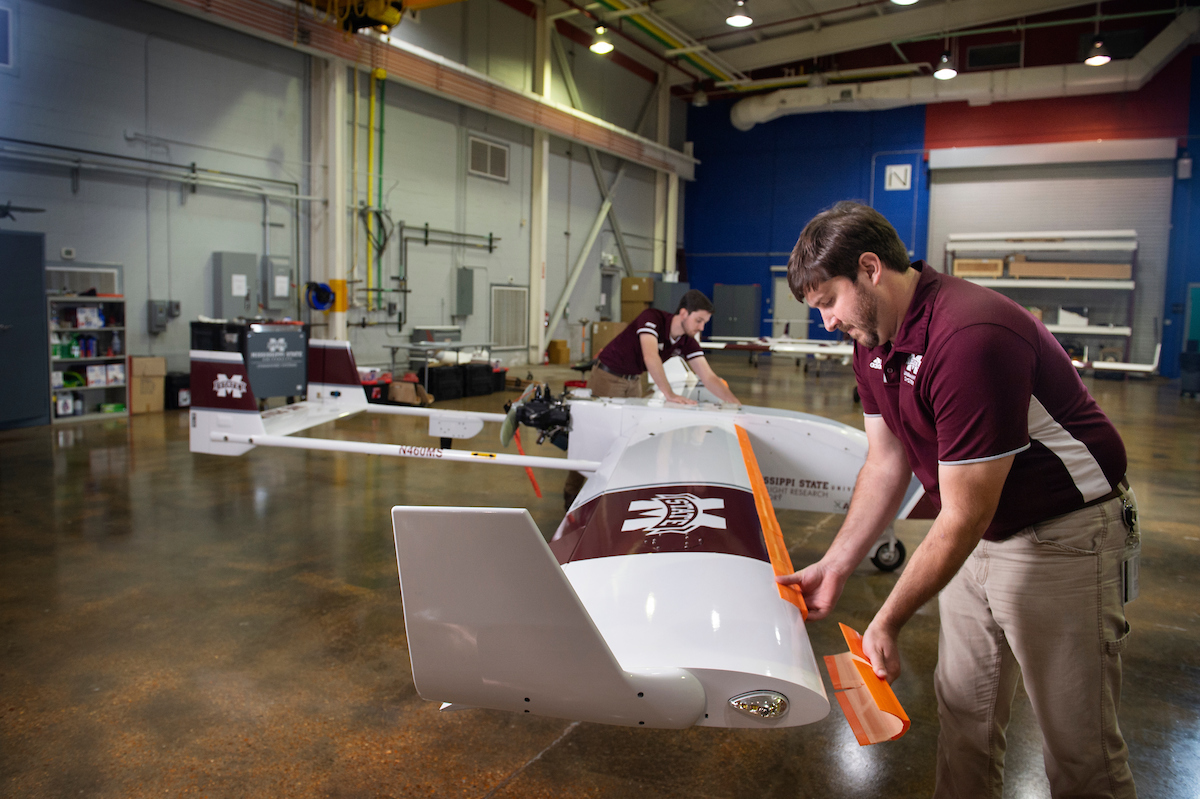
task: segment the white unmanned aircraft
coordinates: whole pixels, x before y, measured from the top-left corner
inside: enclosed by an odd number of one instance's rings
[[[805,627],[803,598],[773,578],[793,571],[774,507],[844,513],[867,448],[863,432],[817,416],[778,410],[708,404],[681,406],[659,401],[554,397],[542,386],[530,390],[504,414],[367,404],[347,342],[310,340],[307,401],[260,413],[240,353],[192,350],[191,450],[237,456],[259,445],[582,471],[589,478],[548,544],[525,508],[396,506],[392,515],[409,650],[417,692],[449,709],[486,708],[620,725],[668,728],[699,726],[770,728],[810,724],[828,715],[829,703]],[[523,423],[568,452],[564,458],[291,437],[291,433],[359,411],[427,416],[432,437],[474,437],[486,421],[503,422],[503,438]],[[875,678],[852,631],[846,630],[850,652],[826,659],[835,687],[860,744],[900,737],[909,724],[887,685]],[[889,531],[876,548],[875,564],[892,569],[903,557],[903,547]],[[928,500],[914,477],[898,518],[919,517]]]

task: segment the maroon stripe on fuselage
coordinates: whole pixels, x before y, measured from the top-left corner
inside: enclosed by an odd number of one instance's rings
[[[726,486],[698,485],[677,485],[610,492],[595,498],[569,513],[549,544],[560,564],[594,558],[658,552],[708,552],[738,555],[770,562],[752,492]]]
[[[348,346],[338,346],[324,347],[310,343],[308,355],[308,382],[315,383],[360,386],[361,384],[352,352]]]

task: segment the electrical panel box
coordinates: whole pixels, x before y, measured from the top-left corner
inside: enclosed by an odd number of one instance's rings
[[[252,318],[258,316],[258,298],[259,272],[257,255],[245,253],[213,252],[213,277],[214,281],[213,300],[214,316],[218,318]]]
[[[467,267],[461,267],[455,270],[456,287],[455,298],[455,309],[452,315],[457,316],[468,316],[474,313],[473,305],[474,299],[474,270]]]
[[[167,328],[168,312],[168,301],[162,300],[148,300],[148,333],[155,335],[165,332]]]
[[[672,315],[676,313],[683,295],[689,290],[690,284],[686,282],[665,282],[659,281],[654,283],[654,299],[651,307],[664,311]]]
[[[292,286],[292,271],[290,258],[286,256],[279,256],[269,255],[262,258],[262,305],[264,309],[276,311],[288,310],[294,303],[294,296]]]

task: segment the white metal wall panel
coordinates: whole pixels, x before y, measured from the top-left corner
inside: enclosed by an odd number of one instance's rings
[[[939,169],[932,171],[930,224],[928,243],[929,261],[943,270],[945,246],[948,234],[1038,230],[1137,229],[1139,247],[1130,357],[1132,361],[1151,362],[1161,323],[1171,214],[1173,161],[1147,161],[1074,164],[1057,164],[969,169]],[[1087,293],[1073,304],[1088,305]]]

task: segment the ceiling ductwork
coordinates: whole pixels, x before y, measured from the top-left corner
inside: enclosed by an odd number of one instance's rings
[[[1083,95],[1136,91],[1140,89],[1187,45],[1196,39],[1200,26],[1200,10],[1193,9],[1180,15],[1132,59],[1114,61],[1099,67],[1075,64],[980,72],[962,73],[949,82],[925,76],[850,84],[785,89],[744,99],[733,105],[730,114],[733,126],[746,132],[755,125],[788,115],[832,111],[868,111],[944,102],[967,102],[973,105]]]

